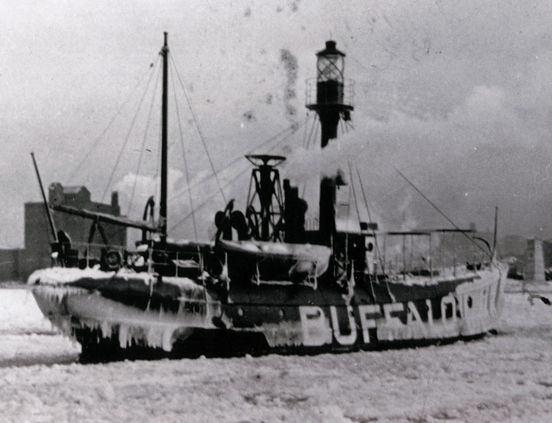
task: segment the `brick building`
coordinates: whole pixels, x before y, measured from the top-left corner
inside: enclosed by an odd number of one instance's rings
[[[24,249],[0,248],[0,281],[15,281],[21,279],[20,270],[22,263],[24,259]]]
[[[51,266],[51,251],[50,244],[53,239],[48,219],[43,202],[30,202],[24,204],[24,249],[0,249],[0,280],[25,280],[34,270]],[[118,193],[113,191],[110,205],[91,201],[91,192],[85,186],[69,186],[65,187],[58,183],[52,183],[49,188],[49,204],[54,205],[69,206],[76,209],[82,209],[92,212],[98,212],[115,216],[120,216],[120,207],[118,203]],[[89,219],[58,211],[52,211],[53,219],[57,230],[63,230],[71,240],[73,248],[78,249],[80,257],[84,257],[94,221]],[[101,226],[110,245],[127,246],[127,231],[124,226],[102,223]],[[99,250],[104,242],[99,230],[95,230],[92,242],[94,246],[90,252],[94,255],[99,255]]]

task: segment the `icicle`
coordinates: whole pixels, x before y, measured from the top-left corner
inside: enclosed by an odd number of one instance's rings
[[[260,285],[261,281],[260,277],[260,273],[259,269],[258,262],[256,262],[256,268],[255,279],[253,281],[256,285]]]
[[[119,324],[119,343],[121,347],[121,348],[125,348],[131,344],[129,335],[129,327],[126,325],[121,324],[120,326]]]
[[[343,294],[343,297],[347,304],[349,304],[354,295],[355,280],[354,277],[354,262],[351,262],[351,274],[349,279],[347,280],[346,284],[347,290],[347,294]]]

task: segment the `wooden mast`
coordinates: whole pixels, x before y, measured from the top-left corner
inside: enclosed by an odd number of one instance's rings
[[[168,143],[167,139],[168,113],[168,56],[169,50],[167,41],[168,37],[168,33],[164,31],[164,45],[161,51],[161,54],[163,58],[163,73],[162,96],[162,119],[161,150],[161,182],[160,205],[160,222],[161,242],[165,243],[167,238],[167,207],[168,165]]]
[[[43,186],[39,171],[33,152],[30,152],[39,184],[43,201],[43,202],[48,219],[50,227],[52,234],[53,240],[56,244],[58,241],[57,231],[56,229],[52,214],[50,210]]]

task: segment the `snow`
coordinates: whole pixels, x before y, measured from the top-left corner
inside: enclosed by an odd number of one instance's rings
[[[44,320],[30,292],[24,289],[0,289],[0,422],[204,422],[254,423],[267,422],[329,422],[549,422],[552,411],[552,308],[536,298],[532,307],[525,293],[506,293],[506,303],[498,335],[488,335],[483,340],[422,348],[312,356],[285,356],[239,357],[228,359],[129,361],[87,365],[78,363],[80,347],[54,332]]]
[[[39,282],[44,285],[53,285],[53,286],[69,284],[83,278],[98,279],[105,279],[112,278],[116,274],[120,277],[131,277],[134,279],[142,279],[145,285],[149,285],[151,277],[146,273],[138,273],[122,268],[117,273],[113,272],[103,272],[99,267],[80,269],[76,267],[52,267],[36,270],[29,276],[28,285],[35,285]]]

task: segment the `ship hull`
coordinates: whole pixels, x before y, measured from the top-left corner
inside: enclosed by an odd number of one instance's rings
[[[95,288],[80,280],[61,286],[54,286],[36,281],[32,292],[43,314],[66,335],[82,344],[84,353],[90,358],[144,351],[169,356],[220,356],[240,354],[341,352],[427,344],[481,336],[496,327],[504,303],[503,289],[506,269],[495,267],[470,276],[445,280],[422,286],[398,282],[357,284],[348,294],[341,289],[323,286],[315,290],[308,286],[235,284],[223,301],[207,287],[198,284],[194,289],[168,290],[167,285],[152,287],[147,296],[143,281],[114,276],[109,279],[112,284],[97,283]]]

